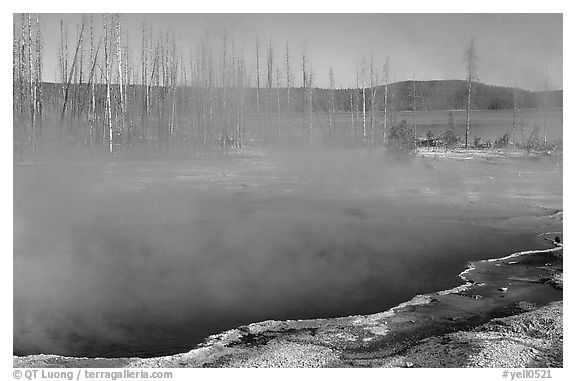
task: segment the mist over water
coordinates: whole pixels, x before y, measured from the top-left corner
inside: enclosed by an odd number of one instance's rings
[[[73,165],[23,165],[14,167],[14,354],[47,353],[81,356],[150,356],[188,351],[210,334],[251,322],[272,319],[291,319],[342,316],[381,311],[421,293],[452,287],[460,283],[458,276],[469,260],[498,256],[535,246],[532,232],[509,232],[479,222],[478,218],[507,216],[495,206],[472,215],[452,200],[429,203],[429,193],[449,188],[451,192],[464,194],[472,188],[494,195],[522,186],[519,182],[492,188],[481,181],[473,185],[453,171],[433,170],[421,165],[383,165],[381,160],[368,161],[341,153],[321,155],[278,155],[272,160],[266,159],[195,163],[88,163]]]

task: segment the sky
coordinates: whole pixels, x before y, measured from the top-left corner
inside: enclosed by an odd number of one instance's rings
[[[280,60],[287,42],[290,47],[292,72],[295,77],[295,86],[302,86],[300,73],[301,52],[305,46],[317,87],[327,87],[329,83],[329,67],[333,66],[337,88],[355,86],[356,70],[364,57],[369,63],[371,56],[381,72],[387,56],[390,60],[390,80],[405,80],[464,79],[466,75],[464,59],[467,44],[474,37],[477,54],[480,59],[478,66],[478,77],[481,82],[493,85],[514,86],[530,90],[543,90],[546,76],[549,89],[563,89],[563,18],[562,14],[477,14],[416,14],[342,14],[278,14],[121,14],[121,21],[130,38],[134,56],[138,58],[142,21],[145,17],[156,33],[167,31],[174,34],[185,55],[197,46],[203,33],[208,32],[218,49],[224,34],[243,50],[251,71],[255,73],[256,41],[260,40],[263,54],[267,41],[272,41],[276,60]],[[41,14],[44,37],[44,80],[53,81],[56,71],[61,19],[69,25],[69,39],[73,41],[77,23],[81,20],[80,14]],[[99,13],[94,19],[97,24],[101,24],[102,17]],[[261,66],[265,58],[262,53]]]

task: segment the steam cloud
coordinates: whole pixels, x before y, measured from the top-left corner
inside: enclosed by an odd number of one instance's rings
[[[198,180],[178,182],[177,173],[200,173],[170,164],[83,164],[75,166],[49,166],[33,169],[25,167],[15,169],[14,230],[14,353],[55,353],[67,355],[109,356],[132,355],[150,356],[188,350],[208,335],[246,323],[267,319],[308,318],[377,312],[421,293],[459,284],[457,275],[469,259],[481,257],[491,250],[506,250],[504,236],[488,228],[466,224],[460,212],[443,206],[426,206],[405,189],[413,184],[417,187],[452,178],[451,186],[464,186],[459,178],[415,166],[410,173],[404,168],[389,166],[384,169],[380,161],[357,161],[343,154],[280,156],[281,168],[253,170],[245,164],[214,164],[217,170],[230,173],[221,180],[238,187],[236,192],[220,185],[205,189],[191,186]],[[385,200],[370,196],[373,189],[395,191],[405,195]],[[245,192],[239,183],[251,179]],[[135,184],[147,184],[136,190],[130,187]],[[482,238],[491,234],[490,243]],[[254,181],[255,171],[262,177]],[[243,178],[233,175],[241,170]],[[283,192],[293,186],[295,192]]]

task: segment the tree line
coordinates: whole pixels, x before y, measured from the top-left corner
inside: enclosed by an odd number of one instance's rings
[[[149,154],[160,152],[192,153],[219,147],[239,150],[247,145],[283,143],[305,145],[320,141],[370,146],[385,143],[391,127],[398,124],[394,114],[400,111],[416,111],[446,109],[503,109],[540,107],[543,100],[547,107],[562,107],[562,93],[542,94],[516,89],[484,85],[471,76],[464,81],[392,81],[390,60],[379,66],[372,57],[362,58],[356,69],[356,85],[351,88],[337,88],[334,67],[327,68],[329,88],[319,88],[316,83],[317,73],[311,64],[305,47],[297,51],[286,43],[277,52],[271,40],[254,40],[256,57],[249,57],[227,36],[200,35],[194,46],[180,46],[169,31],[156,31],[146,18],[142,18],[138,46],[133,46],[119,15],[84,15],[74,27],[60,21],[58,52],[58,67],[56,83],[43,82],[43,41],[40,16],[28,14],[15,15],[13,42],[13,120],[14,152],[21,157],[54,151],[105,152],[109,153],[134,152]]]

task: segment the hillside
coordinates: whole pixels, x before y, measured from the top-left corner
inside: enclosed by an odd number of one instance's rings
[[[413,92],[414,86],[416,91],[416,110],[438,110],[461,109],[466,108],[467,90],[467,82],[463,80],[431,80],[425,81],[406,81],[393,83],[388,86],[389,108],[404,111],[413,110]],[[472,109],[487,110],[512,109],[514,105],[514,89],[510,87],[488,85],[476,82],[473,86],[472,103]],[[526,90],[517,89],[517,108],[544,108],[544,92],[534,92]],[[350,111],[350,95],[357,91],[360,96],[359,103],[361,107],[361,92],[354,89],[343,89],[337,91],[337,109]],[[563,100],[563,90],[547,91],[547,103],[549,108],[562,108]],[[379,86],[376,90],[376,96],[377,106],[379,110],[383,109],[384,99],[384,86]],[[318,106],[327,110],[328,101]],[[367,108],[370,109],[370,100],[367,98]],[[328,90],[318,90],[322,93],[328,93]],[[371,89],[367,89],[365,94],[370,94]]]
[[[413,109],[413,89],[416,88],[416,110],[441,110],[466,109],[467,87],[467,82],[463,80],[431,80],[427,81],[405,81],[388,84],[388,110],[409,111]],[[514,105],[514,89],[510,87],[488,85],[481,83],[473,84],[472,109],[479,110],[493,110],[512,109]],[[517,89],[517,108],[524,109],[543,108],[545,103],[544,98],[547,93],[547,108],[563,108],[563,90],[533,92],[527,90]],[[334,94],[336,111],[344,111],[349,112],[352,104],[356,110],[362,110],[362,89],[337,89]],[[266,111],[268,103],[272,111],[276,111],[278,99],[282,109],[286,108],[287,98],[287,88],[273,89],[260,88],[259,92],[261,104]],[[313,92],[313,109],[317,112],[328,112],[330,101],[330,89],[315,88]],[[290,88],[290,95],[291,111],[296,112],[302,112],[303,107],[306,103],[303,99],[303,91],[302,87]],[[54,102],[55,98],[61,97],[60,84],[44,83],[42,92],[46,102]],[[384,86],[376,87],[375,106],[380,111],[384,109]],[[249,88],[247,103],[249,108],[256,109],[256,88]],[[137,97],[141,95],[143,91],[142,87],[138,85],[129,85],[130,93]],[[366,88],[366,109],[371,110],[371,96],[372,88]],[[86,91],[87,84],[79,85],[71,84],[72,88],[80,86]],[[97,85],[103,93],[105,85]],[[214,88],[215,93],[219,92],[220,88]],[[196,88],[192,88],[191,93],[194,94]],[[178,94],[188,93],[184,90]]]

